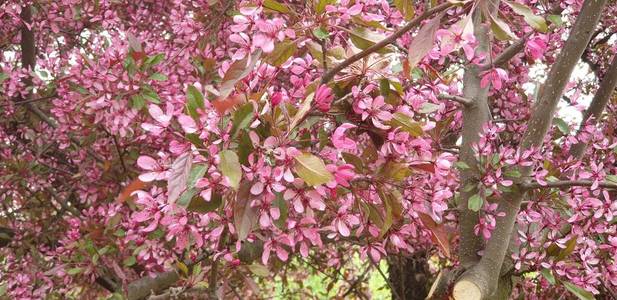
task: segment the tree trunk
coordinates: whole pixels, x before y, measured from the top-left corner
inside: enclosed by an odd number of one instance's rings
[[[428,294],[430,274],[425,253],[421,252],[413,256],[404,257],[400,256],[393,256],[388,258],[389,272],[389,279],[395,291],[392,292],[392,299],[397,299],[398,294],[402,299],[400,300],[424,300]]]

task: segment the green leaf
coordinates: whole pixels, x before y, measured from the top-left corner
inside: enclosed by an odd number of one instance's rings
[[[581,300],[591,300],[595,299],[595,298],[592,293],[570,282],[566,281],[565,281],[563,282],[562,282],[566,289],[576,296]]]
[[[202,164],[196,164],[192,166],[187,182],[187,188],[193,188],[198,180],[203,177],[206,172],[208,167]]]
[[[475,194],[469,198],[468,203],[468,208],[473,211],[476,212],[478,212],[482,206],[484,201],[480,195],[479,194]]]
[[[160,73],[154,73],[148,78],[151,80],[161,81],[165,81],[169,78],[165,75]]]
[[[135,265],[136,263],[137,262],[135,257],[134,256],[130,256],[126,258],[125,258],[123,262],[124,266],[130,267],[131,266]]]
[[[428,114],[436,111],[439,109],[439,105],[434,104],[429,102],[426,102],[421,105],[419,112],[423,114]]]
[[[545,33],[549,30],[545,20],[541,17],[534,14],[530,8],[523,4],[518,3],[509,1],[504,2],[511,7],[514,12],[524,17],[524,19],[530,26],[539,31]]]
[[[380,171],[379,174],[384,177],[390,179],[397,181],[403,181],[409,177],[413,173],[411,169],[409,168],[407,164],[403,163],[399,163],[391,161],[388,161]]]
[[[204,101],[204,97],[200,91],[195,87],[193,85],[189,85],[186,93],[187,101],[186,106],[188,114],[195,119],[199,119],[199,114],[197,113],[197,109],[204,109],[205,107]]]
[[[419,123],[415,122],[409,116],[405,114],[400,112],[393,113],[393,117],[389,124],[395,127],[399,127],[403,130],[407,132],[414,137],[418,137],[423,134],[423,130]]]
[[[294,116],[289,126],[289,132],[290,132],[294,129],[310,110],[314,96],[314,93],[310,93],[305,99],[300,107]]]
[[[165,55],[161,53],[153,56],[150,56],[145,60],[144,65],[145,69],[147,69],[158,64],[164,60],[165,56]]]
[[[279,208],[280,216],[278,219],[273,222],[278,228],[283,230],[285,229],[286,221],[288,217],[288,209],[287,200],[286,202],[284,198],[282,193],[275,193],[276,197],[272,204],[274,206]]]
[[[345,161],[346,162],[352,164],[357,172],[363,173],[365,168],[364,163],[364,161],[359,157],[353,154],[345,152],[341,153],[341,154]]]
[[[75,267],[77,268],[72,268],[68,270],[67,269],[67,274],[70,275],[75,275],[80,273],[83,272],[83,268],[79,267]]]
[[[142,95],[144,99],[148,100],[148,101],[156,104],[160,104],[160,99],[158,94],[150,86],[146,85],[145,84],[142,88],[141,95]]]
[[[178,269],[178,271],[179,269],[184,276],[185,276],[189,274],[188,266],[182,262],[177,262],[176,265]]]
[[[134,94],[136,95],[131,96],[130,101],[130,107],[136,109],[136,110],[140,110],[144,108],[145,106],[145,101],[143,97],[139,94]]]
[[[395,6],[400,12],[403,17],[407,21],[411,20],[415,15],[415,9],[412,0],[395,0],[393,1]]]
[[[271,65],[279,67],[287,61],[297,50],[297,46],[295,42],[290,40],[286,40],[276,44],[274,50],[266,56],[264,57],[264,61]]]
[[[617,183],[617,175],[614,175],[610,174],[612,175],[608,175],[606,176],[606,180],[607,180],[613,183]]]
[[[246,103],[237,110],[234,114],[233,119],[233,123],[231,133],[232,138],[235,138],[241,130],[248,128],[252,121],[254,116],[253,111],[253,107],[252,103]]]
[[[256,263],[252,263],[254,264],[248,265],[248,269],[254,274],[261,277],[265,277],[269,276],[270,273],[267,267],[261,264]]]
[[[504,172],[504,175],[508,177],[517,178],[521,177],[521,175],[522,175],[518,169],[508,169],[508,170]]]
[[[320,14],[324,12],[327,5],[336,3],[336,0],[318,0],[317,2],[316,0],[315,11],[319,14]]]
[[[318,27],[313,29],[313,33],[318,39],[323,40],[327,39],[329,36],[329,34],[327,30],[326,30],[322,27]]]
[[[559,15],[554,15],[552,14],[547,17],[547,18],[550,22],[554,24],[558,27],[560,27],[563,25],[563,21],[561,16]]]
[[[207,201],[203,198],[199,196],[190,198],[190,202],[186,208],[188,211],[193,212],[202,213],[206,213],[214,211],[219,208],[223,204],[223,200],[221,195],[217,193],[213,193],[211,197],[210,201]]]
[[[563,119],[556,117],[553,121],[554,123],[557,127],[564,135],[568,135],[570,133],[570,129],[569,126]]]
[[[515,39],[517,38],[515,34],[510,29],[509,25],[502,20],[495,16],[491,15],[489,15],[489,16],[491,23],[491,29],[493,32],[496,38],[500,40],[506,40]]]
[[[219,153],[220,159],[219,168],[224,176],[228,179],[230,185],[234,190],[238,190],[240,181],[242,177],[242,171],[239,159],[236,153],[230,150],[224,150]]]
[[[463,161],[458,161],[453,165],[459,169],[463,170],[470,169],[470,166],[466,163]]]
[[[578,235],[577,237],[576,235],[567,241],[565,245],[566,246],[564,249],[560,249],[560,250],[556,258],[556,261],[560,261],[566,258],[571,254],[572,254],[576,247]]]
[[[9,78],[9,75],[2,72],[0,72],[0,84],[4,82],[5,80]]]
[[[384,39],[386,36],[380,33],[369,30],[363,27],[355,27],[350,33],[350,38],[353,44],[358,48],[364,50],[374,45]],[[389,50],[385,48],[382,48],[381,50],[376,52],[383,54],[389,52]]]
[[[248,157],[253,150],[253,144],[251,140],[250,139],[248,132],[244,131],[239,131],[240,133],[238,140],[238,153],[240,163],[244,165],[248,165]]]
[[[320,158],[309,153],[303,153],[295,157],[296,163],[294,168],[296,172],[307,184],[311,186],[315,186],[329,182],[334,179],[332,175],[326,168],[325,164]]]
[[[548,280],[553,286],[556,282],[554,275],[553,275],[551,270],[546,268],[541,270],[541,274]]]
[[[263,3],[263,7],[275,11],[285,14],[289,13],[289,7],[277,1],[273,0],[264,0]]]

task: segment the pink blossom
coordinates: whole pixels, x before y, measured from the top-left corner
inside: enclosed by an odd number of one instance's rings
[[[494,89],[498,90],[502,88],[502,81],[508,81],[508,75],[506,71],[500,68],[495,68],[481,73],[482,78],[481,81],[481,87],[484,88],[488,87],[491,83]]]
[[[330,109],[331,104],[334,97],[332,94],[332,92],[331,88],[325,85],[320,85],[317,89],[315,93],[315,104],[318,110],[319,110],[324,113],[329,111]]]
[[[335,130],[332,136],[332,142],[335,147],[340,150],[355,150],[357,147],[356,143],[352,139],[345,136],[345,132],[349,129],[356,128],[357,126],[348,123],[344,123]]]

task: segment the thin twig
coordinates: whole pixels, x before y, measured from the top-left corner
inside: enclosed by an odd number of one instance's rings
[[[52,99],[57,97],[58,95],[54,93],[54,94],[48,96],[37,98],[19,101],[12,102],[13,105],[23,105],[29,103],[47,100]],[[0,105],[0,107],[2,107],[10,105],[12,103],[7,103]]]
[[[550,188],[559,188],[582,187],[588,187],[594,185],[594,181],[588,180],[563,180],[565,181],[546,182],[545,184],[541,184],[537,182],[531,182],[523,183],[522,186],[525,189]],[[610,189],[617,189],[617,183],[603,181],[598,183],[598,187]]]
[[[352,283],[348,289],[342,296],[342,298],[346,298],[346,296],[353,292],[354,292],[359,296],[362,298],[363,297],[364,297],[363,293],[358,293],[356,286],[362,281],[363,281],[366,275],[370,270],[370,268],[366,268],[364,272]]]
[[[366,49],[358,53],[353,55],[330,70],[322,78],[321,83],[326,84],[333,79],[336,74],[347,67],[358,61],[396,41],[400,37],[413,28],[418,25],[424,20],[435,14],[448,9],[454,5],[453,3],[447,2],[434,7],[421,15],[415,18],[403,27],[386,38]]]
[[[391,290],[392,294],[394,295],[396,299],[402,300],[403,298],[399,295],[397,290],[396,290],[391,282],[387,276],[382,272],[380,268],[373,260],[369,258],[369,260],[378,271],[385,281]]]
[[[119,144],[116,136],[114,135],[112,135],[112,136],[117,153],[121,162],[121,164],[125,173],[129,173],[128,172],[122,153],[122,152],[119,147]]]

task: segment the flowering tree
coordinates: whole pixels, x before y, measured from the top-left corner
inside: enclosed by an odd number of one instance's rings
[[[617,133],[613,91],[617,84],[617,4],[606,0],[535,1],[527,0],[424,1],[344,0],[43,1],[17,0],[0,3],[0,112],[1,290],[12,299],[69,298],[145,299],[262,297],[269,294],[268,278],[301,283],[309,265],[343,282],[338,297],[367,298],[364,269],[354,267],[338,272],[357,252],[365,268],[379,268],[379,261],[422,256],[430,257],[431,297],[463,299],[556,298],[565,295],[585,299],[617,297],[617,218]],[[388,280],[394,298],[410,299],[413,287]]]

